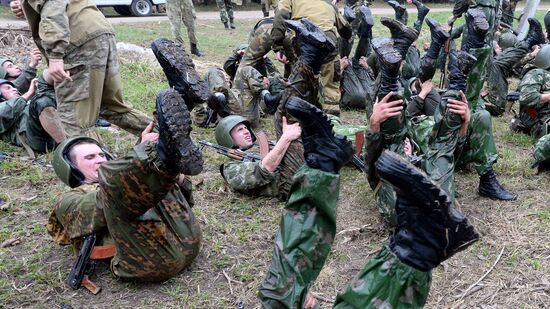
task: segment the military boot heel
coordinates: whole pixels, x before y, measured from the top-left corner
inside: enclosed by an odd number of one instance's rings
[[[482,9],[476,8],[470,8],[465,15],[468,36],[467,39],[462,41],[461,50],[469,52],[468,51],[473,48],[482,48],[485,44],[485,37],[487,34],[489,28],[489,24],[486,16]]]
[[[159,132],[159,136],[156,147],[160,158],[170,170],[187,175],[197,175],[203,170],[203,161],[201,151],[193,142],[190,137],[190,133],[192,130],[190,115],[185,103],[179,93],[171,89],[161,91],[158,95],[156,101],[156,115],[158,123]]]
[[[404,60],[409,48],[412,44],[418,37],[418,33],[415,29],[408,27],[402,23],[396,20],[385,17],[381,17],[380,21],[384,26],[388,27],[391,33],[391,37],[395,43],[393,45],[396,50],[398,50],[402,57]]]

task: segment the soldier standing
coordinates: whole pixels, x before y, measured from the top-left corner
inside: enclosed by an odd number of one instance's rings
[[[270,9],[273,9],[274,10],[274,14],[276,14],[278,9],[277,4],[278,6],[278,1],[276,0],[261,0],[262,11],[264,16],[265,17],[269,17],[269,13]]]
[[[183,23],[187,29],[191,49],[191,53],[199,57],[204,56],[204,53],[199,50],[197,46],[197,39],[195,33],[195,23],[196,15],[192,0],[167,0],[166,5],[167,15],[170,21],[172,31],[175,41],[183,45],[184,43],[181,34],[181,27]]]
[[[216,0],[216,3],[220,12],[220,18],[222,22],[224,25],[225,29],[235,29],[234,20],[234,13],[232,0]]]

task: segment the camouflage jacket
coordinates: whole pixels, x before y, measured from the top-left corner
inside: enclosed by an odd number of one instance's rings
[[[48,59],[62,59],[70,45],[79,46],[102,34],[108,33],[112,34],[113,30],[110,24],[98,9],[93,1],[83,0],[22,0],[21,4],[30,28],[34,41]]]
[[[543,93],[550,93],[550,70],[545,70],[537,68],[533,68],[524,75],[518,87],[520,94],[519,100],[520,106],[520,119],[525,127],[530,130],[536,129],[536,124],[550,116],[550,107],[548,104],[542,105],[540,103],[540,98]]]
[[[273,173],[265,169],[260,162],[245,162],[233,160],[222,165],[220,169],[222,175],[231,190],[252,196],[256,196],[277,197],[279,193],[279,183],[280,175],[278,171],[273,172]]]
[[[258,70],[250,66],[239,66],[235,76],[235,79],[231,90],[237,95],[232,96],[238,100],[229,100],[229,107],[232,114],[241,115],[249,120],[254,128],[259,127],[260,107],[261,98],[260,95],[261,91],[265,89],[265,86],[263,82],[263,77]]]
[[[22,94],[28,91],[30,86],[31,81],[36,77],[37,73],[37,72],[36,68],[32,68],[27,65],[26,65],[24,69],[21,73],[16,79],[12,81],[15,86],[18,90]]]
[[[11,99],[6,101],[0,102],[0,138],[4,141],[18,146],[22,145],[18,135],[25,132],[26,128],[25,124],[28,117],[28,105],[26,100],[22,97]]]

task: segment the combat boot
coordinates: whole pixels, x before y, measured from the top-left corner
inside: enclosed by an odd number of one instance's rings
[[[181,94],[189,110],[192,110],[195,104],[201,104],[207,101],[211,94],[207,84],[202,80],[196,71],[193,61],[182,45],[174,42],[165,38],[158,38],[153,41],[151,45],[152,50],[163,70],[167,78],[170,87],[175,89]]]
[[[480,195],[483,196],[488,197],[494,200],[506,200],[504,201],[516,200],[517,195],[512,193],[508,191],[499,183],[493,170],[490,171],[481,176],[480,177],[480,181],[478,189]]]
[[[302,131],[301,136],[304,148],[304,156],[306,165],[312,168],[335,174],[338,174],[341,167],[351,160],[354,152],[351,142],[341,135],[335,135],[332,129],[332,125],[326,114],[316,107],[297,97],[292,96],[286,103],[287,112],[299,121]]]
[[[380,73],[380,88],[378,94],[378,98],[381,99],[390,92],[397,92],[398,88],[398,83],[399,71],[402,59],[402,58],[398,51],[394,48],[392,40],[387,38],[376,38],[371,42],[375,53],[378,58],[378,62]]]
[[[394,41],[393,45],[396,50],[401,54],[402,59],[405,59],[407,53],[409,48],[412,44],[418,37],[418,33],[415,29],[408,27],[402,23],[396,20],[389,18],[385,17],[381,17],[380,21],[384,26],[388,27],[391,33],[391,37]]]
[[[236,29],[235,25],[234,24],[234,20],[232,19],[230,19],[229,25],[231,29]]]
[[[224,25],[225,29],[230,29],[228,22],[224,22]]]
[[[414,24],[413,28],[419,32],[420,32],[423,23],[425,18],[429,12],[431,10],[421,2],[417,0],[412,0],[413,3],[417,8],[418,13],[417,18]]]
[[[406,7],[404,5],[398,4],[400,3],[394,0],[390,0],[392,1],[388,1],[388,4],[394,9],[395,13],[395,19],[398,20],[403,20],[403,17],[406,11]]]
[[[449,62],[448,66],[449,78],[449,83],[448,90],[454,90],[458,91],[462,90],[464,92],[466,91],[467,81],[467,77],[477,60],[474,56],[464,51],[451,50],[449,53]]]
[[[469,52],[468,51],[473,48],[482,48],[485,44],[485,38],[489,29],[489,25],[485,14],[482,9],[476,8],[470,8],[465,15],[468,36],[467,39],[462,41],[461,50]]]
[[[355,12],[350,6],[346,5],[345,4],[343,15],[347,22],[351,24],[356,18],[356,16]]]
[[[453,207],[452,198],[437,185],[423,172],[402,157],[395,153],[385,150],[375,163],[377,173],[379,177],[393,186],[396,194],[396,214],[397,226],[390,240],[390,249],[402,262],[416,269],[423,271],[429,271],[456,253],[465,249],[479,239],[479,236],[464,216]]]
[[[445,43],[449,38],[449,33],[442,28],[433,18],[428,17],[426,21],[430,29],[431,35],[431,42],[429,48],[426,53],[422,61],[418,76],[419,81],[422,82],[433,78],[436,70],[436,61],[440,53],[441,49]]]
[[[296,32],[300,53],[299,58],[300,62],[310,67],[314,74],[319,74],[321,66],[325,61],[325,58],[335,50],[336,44],[318,27],[307,19],[305,17],[299,21],[289,20],[284,20],[287,27]]]
[[[545,37],[540,23],[537,19],[533,18],[529,18],[528,20],[529,24],[529,29],[524,41],[528,46],[529,49],[536,45],[540,45],[545,43]]]
[[[191,53],[199,57],[201,57],[205,55],[204,53],[200,51],[195,43],[192,43],[190,44],[191,48]]]
[[[283,92],[281,92],[275,96],[271,95],[270,91],[268,90],[262,90],[261,95],[262,99],[263,99],[267,109],[265,112],[271,115],[274,115],[279,105]]]
[[[359,16],[360,20],[359,29],[359,33],[360,37],[365,38],[372,38],[372,28],[374,25],[374,19],[371,11],[367,6],[363,5],[359,7]]]
[[[215,92],[208,98],[207,102],[207,106],[215,112],[222,118],[230,115],[231,113],[229,107],[228,107],[226,98],[224,94],[220,92]]]
[[[202,155],[200,150],[193,142],[190,137],[190,133],[192,129],[191,122],[191,117],[184,101],[178,92],[172,89],[161,91],[158,95],[156,101],[156,116],[158,124],[159,136],[157,141],[156,148],[160,158],[169,170],[187,175],[197,175],[202,171],[203,165]]]

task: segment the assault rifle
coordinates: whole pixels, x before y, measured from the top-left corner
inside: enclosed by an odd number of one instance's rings
[[[354,154],[351,160],[351,163],[361,172],[366,172],[365,170],[365,166],[364,162],[358,155]]]
[[[247,162],[256,162],[262,160],[262,156],[256,153],[241,151],[243,150],[229,148],[202,140],[198,142],[201,146],[201,150],[204,146],[208,146],[215,149],[219,153],[228,157],[232,159]]]
[[[95,267],[95,262],[90,259],[91,254],[97,238],[97,236],[95,233],[85,237],[76,261],[72,268],[67,281],[69,286],[74,289],[78,289],[82,286],[84,286],[94,294],[96,294],[101,290],[90,281],[88,277],[93,271]]]

